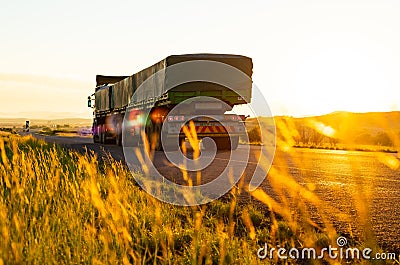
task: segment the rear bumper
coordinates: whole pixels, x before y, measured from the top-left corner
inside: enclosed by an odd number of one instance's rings
[[[245,126],[241,123],[237,122],[228,122],[224,125],[217,123],[212,123],[214,124],[203,122],[194,122],[195,130],[198,137],[216,137],[237,136],[246,134]],[[169,133],[174,135],[178,134],[183,135],[182,129],[179,123],[172,123],[163,124],[167,127],[162,129]]]

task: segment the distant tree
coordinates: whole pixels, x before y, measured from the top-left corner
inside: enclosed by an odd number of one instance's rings
[[[363,134],[359,134],[354,140],[355,143],[358,144],[364,144],[369,145],[374,144],[374,138],[371,134],[367,133],[361,133]]]
[[[386,132],[379,132],[374,138],[374,142],[376,145],[385,146],[393,146],[393,142],[389,136]]]
[[[331,137],[328,137],[328,141],[331,147],[334,147],[338,144],[339,140],[339,139]]]
[[[320,146],[322,143],[325,137],[324,135],[320,133],[313,129],[312,128],[312,132],[311,143],[316,146]]]
[[[248,133],[248,138],[249,142],[261,142],[261,135],[260,128],[259,126],[255,126],[255,127],[251,129]]]
[[[311,142],[312,132],[310,128],[303,125],[300,125],[298,131],[299,133],[297,137],[295,137],[296,144],[298,144],[309,145]]]
[[[328,144],[333,147],[336,146],[339,141],[338,139],[331,137],[329,137],[319,132],[313,128],[309,126],[300,124],[301,125],[297,125],[297,129],[298,133],[294,139],[297,145],[312,146],[316,146],[314,147],[320,146],[326,144]]]

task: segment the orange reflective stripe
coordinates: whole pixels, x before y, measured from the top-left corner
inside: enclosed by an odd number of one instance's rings
[[[220,126],[196,126],[195,131],[196,129],[196,133],[220,133],[235,132],[235,126],[226,126],[228,127]]]

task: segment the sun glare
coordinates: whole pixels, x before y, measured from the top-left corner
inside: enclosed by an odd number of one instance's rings
[[[335,129],[322,123],[323,122],[318,122],[314,120],[310,120],[309,123],[310,127],[315,129],[315,130],[323,135],[330,137],[334,137],[336,133]]]

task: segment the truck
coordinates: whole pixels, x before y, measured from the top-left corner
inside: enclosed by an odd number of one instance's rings
[[[235,105],[250,103],[252,90],[252,83],[251,79],[253,68],[252,59],[243,55],[220,54],[185,54],[183,55],[171,55],[153,65],[142,70],[130,76],[113,76],[97,75],[95,92],[88,97],[88,106],[93,108],[93,124],[92,129],[94,142],[103,144],[110,143],[122,145],[123,133],[128,133],[123,137],[136,145],[142,144],[141,137],[143,128],[150,144],[155,150],[165,150],[168,144],[161,143],[162,137],[178,137],[181,143],[186,139],[181,126],[176,126],[184,121],[193,123],[199,140],[208,137],[212,139],[219,150],[233,150],[238,147],[239,137],[246,133],[243,124],[244,120],[243,115],[237,115],[231,112]],[[223,85],[202,81],[190,82],[170,88],[166,85],[172,78],[167,70],[171,66],[181,63],[195,60],[217,62],[236,68],[246,75],[248,79],[240,89],[240,95],[235,91]],[[152,86],[147,86],[145,90],[139,93],[138,89],[150,76],[159,71],[163,72]],[[146,120],[141,122],[142,126],[137,126],[128,130],[124,129],[124,124],[129,118],[130,124],[140,124],[131,121],[140,120],[143,112],[148,112]],[[190,98],[203,97],[218,100],[210,102],[190,102]],[[186,104],[185,111],[171,115],[172,111],[178,104]],[[219,119],[210,119],[209,114],[217,115]],[[217,101],[225,103],[219,105]],[[204,116],[200,115],[204,111]]]

